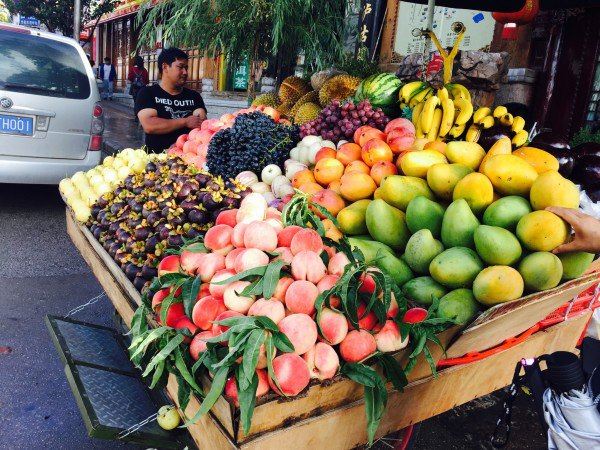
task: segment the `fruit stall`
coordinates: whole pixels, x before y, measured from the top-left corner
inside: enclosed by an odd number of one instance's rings
[[[150,389],[166,388],[198,448],[261,448],[326,446],[342,450],[359,446],[511,384],[515,363],[522,358],[575,348],[598,302],[595,255],[583,252],[555,254],[551,251],[570,240],[570,226],[547,207],[579,208],[581,188],[559,172],[561,161],[549,152],[533,146],[524,120],[501,106],[490,108],[473,105],[467,88],[450,82],[436,86],[383,73],[362,80],[334,71],[324,71],[307,80],[293,76],[283,81],[277,93],[259,96],[249,108],[206,121],[161,154],[148,154],[142,149],[125,149],[96,168],[61,181],[59,188],[67,205],[67,231],[129,330],[128,357]],[[567,312],[555,312],[570,303]]]

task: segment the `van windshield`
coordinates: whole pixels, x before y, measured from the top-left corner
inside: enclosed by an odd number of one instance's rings
[[[90,83],[83,60],[75,47],[68,44],[37,36],[0,29],[0,89],[10,91],[46,96],[74,99],[87,99],[91,93]]]

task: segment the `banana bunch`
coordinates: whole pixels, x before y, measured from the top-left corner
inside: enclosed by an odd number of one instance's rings
[[[515,148],[521,147],[527,143],[529,136],[527,130],[524,130],[525,120],[520,116],[514,116],[508,112],[507,108],[503,106],[498,106],[493,110],[488,107],[481,107],[475,111],[472,118],[473,120],[466,133],[465,140],[471,142],[478,142],[482,129],[488,129],[494,126],[500,126],[505,129],[509,129],[512,134],[512,143]]]
[[[431,86],[421,82],[413,82],[404,86],[405,90],[400,90],[401,101],[413,108],[412,121],[415,126],[417,138],[427,138],[431,140],[442,140],[448,137],[456,138],[463,134],[467,123],[471,118],[473,111],[470,93],[464,86],[454,83],[449,83],[436,91]],[[419,86],[415,83],[423,83]]]

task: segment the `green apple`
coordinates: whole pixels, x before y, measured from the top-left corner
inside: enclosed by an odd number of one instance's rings
[[[158,411],[157,421],[160,427],[166,430],[171,430],[175,428],[179,425],[180,421],[180,417],[177,410],[174,406],[166,405],[161,407]]]

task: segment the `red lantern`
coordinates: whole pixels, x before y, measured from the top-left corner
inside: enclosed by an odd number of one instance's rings
[[[492,13],[493,18],[498,22],[503,24],[510,23],[514,23],[518,25],[525,24],[531,22],[535,17],[539,11],[539,0],[526,0],[525,4],[521,10],[514,12],[505,13],[495,12]]]

